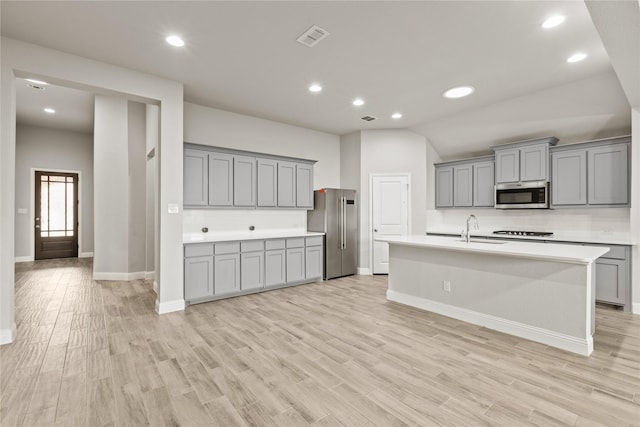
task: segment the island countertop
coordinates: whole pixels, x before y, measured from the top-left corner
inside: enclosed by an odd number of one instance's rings
[[[393,244],[416,247],[437,248],[453,251],[474,252],[485,254],[492,254],[522,258],[536,259],[577,264],[589,264],[609,251],[609,248],[600,246],[578,246],[574,245],[550,243],[543,245],[534,242],[491,240],[476,240],[472,239],[469,243],[458,237],[412,235],[404,237],[376,238],[380,241],[384,241]]]

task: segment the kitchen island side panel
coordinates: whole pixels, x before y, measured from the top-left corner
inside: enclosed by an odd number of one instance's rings
[[[557,346],[554,339],[574,341],[564,349],[589,355],[592,347],[594,300],[592,285],[592,264],[577,264],[486,254],[397,245],[390,243],[389,299],[474,323],[483,324],[482,318],[493,319],[515,328],[516,333],[508,327],[502,331],[538,341],[537,334],[548,335],[552,340],[546,344]],[[450,292],[444,290],[444,281],[450,284]],[[483,325],[493,329],[502,330],[489,323]],[[518,333],[519,329],[524,329],[524,335]],[[527,329],[531,329],[532,335],[527,334]]]

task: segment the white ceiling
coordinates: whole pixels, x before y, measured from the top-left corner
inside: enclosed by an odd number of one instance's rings
[[[583,1],[414,1],[222,2],[149,2],[34,2],[1,1],[1,35],[184,82],[186,101],[342,135],[359,129],[410,128],[425,135],[443,157],[484,150],[493,143],[549,134],[574,140],[578,134],[602,134],[630,128],[629,107]],[[296,38],[314,23],[331,34],[312,49],[296,42]],[[444,99],[441,95],[446,88],[462,84],[472,84],[477,90],[471,97],[455,100]],[[541,29],[542,20],[557,12],[567,16],[566,22],[553,30]],[[177,50],[163,42],[168,33],[180,34],[186,41],[186,47]],[[566,58],[577,50],[590,54],[584,62],[568,64]],[[320,94],[310,94],[306,87],[317,81],[325,88]],[[367,103],[360,108],[350,105],[354,97],[362,97]],[[491,131],[477,132],[485,120],[490,121]],[[359,119],[366,114],[380,119],[369,123]],[[397,110],[405,116],[398,121],[388,117]],[[583,120],[560,120],[569,115]],[[599,120],[589,121],[596,114]]]

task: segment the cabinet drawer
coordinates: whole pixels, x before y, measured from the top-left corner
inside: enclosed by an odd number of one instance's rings
[[[214,251],[214,247],[213,243],[201,243],[199,244],[191,244],[185,245],[184,250],[184,256],[189,257],[208,256],[213,255]]]
[[[215,253],[216,255],[225,254],[229,254],[236,253],[240,252],[240,243],[238,242],[231,242],[229,243],[216,243],[215,246]]]
[[[616,246],[610,245],[612,246],[606,246],[610,248],[610,251],[603,255],[601,258],[612,259],[616,259],[625,260],[626,258],[626,251],[624,246]]]
[[[304,247],[305,245],[305,239],[303,238],[289,238],[291,239],[286,239],[286,247],[289,248],[293,248]]]
[[[266,250],[270,250],[283,249],[285,248],[285,240],[283,239],[278,239],[274,240],[268,240],[265,242],[266,246]]]
[[[263,251],[264,249],[264,241],[262,240],[258,240],[256,241],[245,241],[241,242],[241,252],[252,252]]]
[[[307,247],[316,246],[321,246],[323,241],[323,240],[322,236],[317,236],[313,237],[307,237],[306,240],[306,245]]]

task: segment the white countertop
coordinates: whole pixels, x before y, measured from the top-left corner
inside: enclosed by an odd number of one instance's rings
[[[435,236],[411,235],[411,236],[392,238],[380,238],[375,240],[384,241],[398,245],[429,248],[437,248],[445,250],[482,253],[483,254],[492,254],[522,258],[546,260],[568,263],[587,264],[595,260],[609,251],[609,248],[601,246],[580,246],[551,243],[541,245],[533,242],[511,241],[498,242],[494,241],[480,241],[467,243],[459,237]]]
[[[245,231],[194,233],[183,233],[183,243],[186,244],[192,243],[236,241],[247,240],[268,239],[283,238],[321,236],[325,233],[317,232],[310,232],[303,230],[277,229],[278,230]]]
[[[638,243],[632,238],[631,233],[621,232],[594,232],[572,231],[566,232],[550,230],[555,234],[551,237],[516,236],[510,235],[497,235],[493,234],[494,229],[488,230],[484,230],[472,230],[472,236],[489,237],[504,239],[518,239],[582,243],[606,244],[617,245],[634,245]],[[464,226],[457,228],[450,227],[434,228],[427,229],[427,234],[443,234],[459,236]],[[528,230],[525,226],[521,230],[534,231],[538,230]]]

